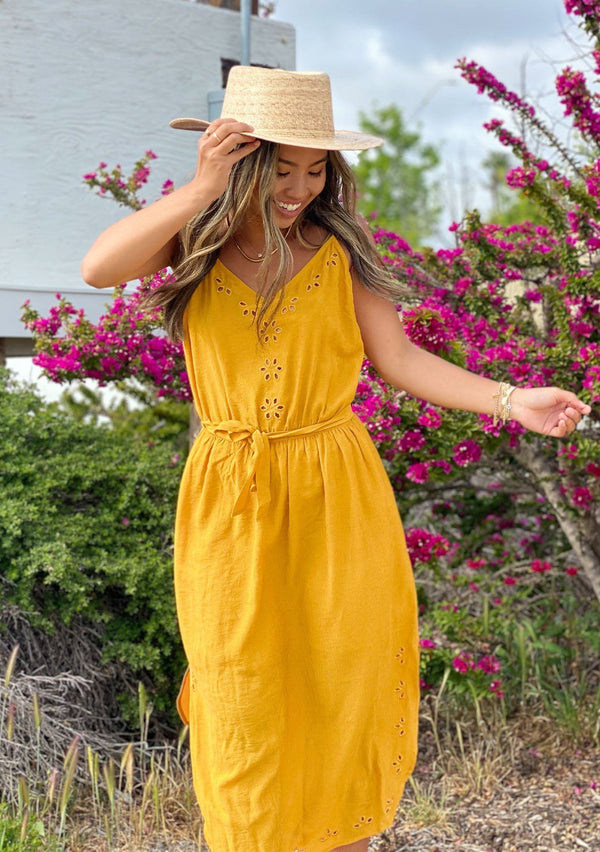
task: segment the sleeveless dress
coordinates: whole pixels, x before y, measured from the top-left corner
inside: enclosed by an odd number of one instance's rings
[[[331,235],[307,264],[285,287],[283,301],[267,324],[264,347],[259,344],[253,318],[257,294],[218,261],[194,292],[185,312],[185,356],[195,403],[203,426],[188,457],[180,489],[175,536],[175,589],[180,628],[189,667],[177,702],[189,730],[194,787],[204,819],[204,836],[212,852],[325,852],[389,828],[416,757],[419,678],[416,593],[399,514],[385,469],[366,429],[351,408],[364,355],[346,256],[336,238]]]

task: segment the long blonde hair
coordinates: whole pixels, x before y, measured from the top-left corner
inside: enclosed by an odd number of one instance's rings
[[[284,295],[283,286],[290,279],[293,263],[291,251],[282,233],[273,220],[272,195],[278,168],[279,145],[263,141],[258,149],[233,165],[226,191],[205,209],[200,211],[180,230],[178,251],[172,265],[175,280],[163,286],[147,291],[142,301],[142,307],[163,309],[165,329],[172,340],[181,340],[184,334],[184,311],[193,293],[213,267],[221,248],[243,224],[251,203],[256,185],[265,236],[265,259],[258,268],[256,288],[263,296],[262,305],[257,301],[255,319],[259,342],[270,319],[268,312],[278,293],[277,309]],[[351,169],[338,151],[328,151],[324,189],[294,222],[290,233],[305,247],[313,247],[302,234],[303,224],[307,221],[314,223],[339,239],[347,248],[360,278],[366,288],[388,299],[397,301],[406,293],[399,281],[381,265],[376,251],[356,219],[356,185]],[[269,285],[267,277],[272,275],[271,260],[275,249],[279,260],[275,275]]]

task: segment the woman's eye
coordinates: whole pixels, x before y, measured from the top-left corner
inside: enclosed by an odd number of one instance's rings
[[[320,178],[323,174],[323,170],[319,170],[318,172],[310,172],[308,173],[310,177],[316,178]],[[289,176],[290,172],[281,172],[277,171],[277,177],[282,178],[288,176]]]

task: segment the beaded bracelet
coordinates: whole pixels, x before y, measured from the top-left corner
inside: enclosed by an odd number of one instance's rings
[[[495,427],[500,419],[504,426],[510,418],[510,411],[512,406],[510,402],[510,396],[517,388],[505,382],[500,382],[498,390],[493,396],[496,401],[493,416],[493,424]]]

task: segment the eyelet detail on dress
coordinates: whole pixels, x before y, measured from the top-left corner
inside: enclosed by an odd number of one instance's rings
[[[281,417],[281,413],[285,407],[283,404],[278,403],[278,399],[274,397],[273,399],[265,398],[264,402],[260,407],[261,411],[263,411],[265,419],[279,418]]]
[[[278,380],[280,376],[278,375],[283,371],[283,367],[278,363],[277,358],[269,359],[267,358],[264,365],[259,369],[263,374],[266,382],[272,380],[270,379]]]
[[[372,822],[373,817],[369,817],[361,816],[358,823],[354,824],[354,829],[359,829],[367,825]]]
[[[272,320],[270,323],[271,329],[271,338],[275,343],[278,339],[278,335],[282,332],[282,328],[278,325],[276,320]]]
[[[406,685],[405,680],[401,679],[396,682],[394,689],[399,701],[402,702],[406,697],[405,687]],[[402,714],[394,726],[397,731],[399,737],[402,738],[406,735],[406,717]],[[405,664],[406,660],[406,649],[402,645],[395,654],[395,658],[399,664]],[[404,758],[402,754],[398,754],[392,762],[392,765],[395,769],[398,775],[401,770],[401,765]]]
[[[326,263],[327,266],[336,266],[337,264],[338,253],[336,252],[332,252],[330,259],[327,260]]]
[[[389,798],[387,799],[386,800],[385,809],[385,813],[388,814],[391,810],[393,803],[393,799]]]
[[[294,296],[296,297],[291,297],[288,301],[287,305],[285,305],[280,309],[280,313],[283,315],[287,313],[288,311],[291,312],[295,311],[296,307],[296,302],[298,301],[298,297]]]
[[[221,278],[217,277],[216,279],[217,285],[216,291],[220,293],[224,293],[228,295],[232,295],[232,290],[224,285]]]
[[[242,315],[245,316],[256,316],[256,310],[252,309],[248,303],[242,300],[238,304],[243,308]]]
[[[405,727],[406,721],[404,717],[400,717],[400,718],[396,724],[395,723],[395,728],[396,728],[400,737],[404,736],[406,732]]]
[[[338,835],[338,831],[337,830],[333,830],[328,828],[325,833],[325,835],[320,838],[320,842],[326,842],[326,841],[334,838]]]
[[[396,774],[399,774],[402,768],[402,763],[404,759],[402,754],[398,754],[394,760],[392,761],[392,765],[395,769],[396,770]]]
[[[277,342],[278,338],[278,335],[282,332],[282,328],[278,325],[277,320],[273,320],[269,321],[263,321],[260,331],[263,340],[266,344],[270,340],[273,342]],[[266,330],[270,329],[270,333],[266,335],[263,334]]]
[[[316,273],[314,277],[312,282],[309,282],[306,286],[306,291],[310,291],[313,287],[319,287],[320,283],[319,278],[320,278],[320,274]]]

